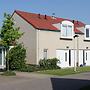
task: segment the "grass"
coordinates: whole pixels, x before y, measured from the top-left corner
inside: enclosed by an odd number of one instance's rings
[[[56,75],[60,76],[74,74],[86,72],[90,72],[90,66],[86,66],[88,67],[78,67],[76,73],[73,68],[60,69],[52,70],[46,70],[40,71],[37,73],[45,74]]]
[[[4,72],[0,75],[7,76],[16,76],[16,73],[12,71],[6,71]]]

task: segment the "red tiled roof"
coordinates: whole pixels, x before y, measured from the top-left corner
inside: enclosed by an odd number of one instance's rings
[[[30,13],[22,11],[16,10],[15,13],[16,13],[30,24],[33,26],[34,26],[34,28],[42,30],[55,30],[53,31],[57,30],[56,31],[59,29],[52,25],[53,24],[60,23],[65,20],[72,21],[73,23],[73,21],[68,19],[59,18],[55,17],[57,18],[53,18],[50,16],[46,16],[46,20],[45,17],[45,15],[40,15],[39,17],[39,14]],[[79,21],[74,21],[74,23],[75,27],[83,27],[85,24]],[[75,33],[83,33],[75,28],[75,31],[74,29]]]
[[[83,34],[83,32],[82,32],[76,28],[75,27],[74,32],[78,34]]]

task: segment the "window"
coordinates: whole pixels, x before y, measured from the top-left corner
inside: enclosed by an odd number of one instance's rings
[[[86,31],[86,38],[89,38],[89,28],[87,28]]]
[[[85,28],[85,40],[90,40],[90,25],[86,25]]]
[[[86,53],[86,61],[87,59],[87,51]]]
[[[47,53],[48,49],[44,49],[43,54],[43,58],[46,59],[47,59]]]
[[[67,37],[68,36],[72,36],[72,26],[68,25]]]
[[[67,25],[62,25],[62,36],[67,36]]]
[[[69,50],[69,66],[71,66],[71,50]]]
[[[67,53],[65,51],[65,61],[67,61]]]
[[[61,36],[64,37],[72,37],[73,35],[73,30],[72,32],[73,29],[71,25],[62,24],[61,32]]]

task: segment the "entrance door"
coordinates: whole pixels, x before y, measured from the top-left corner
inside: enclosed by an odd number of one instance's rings
[[[84,61],[84,50],[79,50],[79,66],[82,65],[83,65]]]
[[[71,50],[71,58],[72,62],[71,63],[73,64],[71,64],[73,68],[75,63],[75,66],[79,60],[79,66],[82,64],[83,66],[83,56],[84,58],[83,54],[83,50],[79,50],[79,56],[78,54],[79,59],[77,62],[77,50]]]
[[[56,59],[57,57],[60,61],[56,64],[59,66],[63,68],[64,67],[69,67],[71,62],[70,60],[69,62],[69,50],[56,50]]]

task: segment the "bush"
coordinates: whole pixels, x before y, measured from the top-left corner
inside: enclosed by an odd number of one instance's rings
[[[29,65],[27,65],[24,67],[20,69],[20,71],[25,72],[30,72],[37,71],[41,68],[37,65],[27,64]]]
[[[7,76],[16,76],[16,73],[11,71],[6,71],[4,72],[0,75]]]
[[[56,58],[51,58],[53,59],[46,59],[48,60],[44,59],[41,59],[39,62],[40,68],[43,69],[57,69],[61,68],[57,66],[57,62],[60,61]]]
[[[25,62],[26,55],[26,51],[24,47],[22,47],[24,46],[20,44],[16,46],[9,51],[9,53],[7,53],[7,56],[9,57],[5,57],[9,59],[9,68],[12,70],[18,70],[26,66],[25,65],[26,60]],[[8,56],[8,54],[9,54],[9,55]]]

